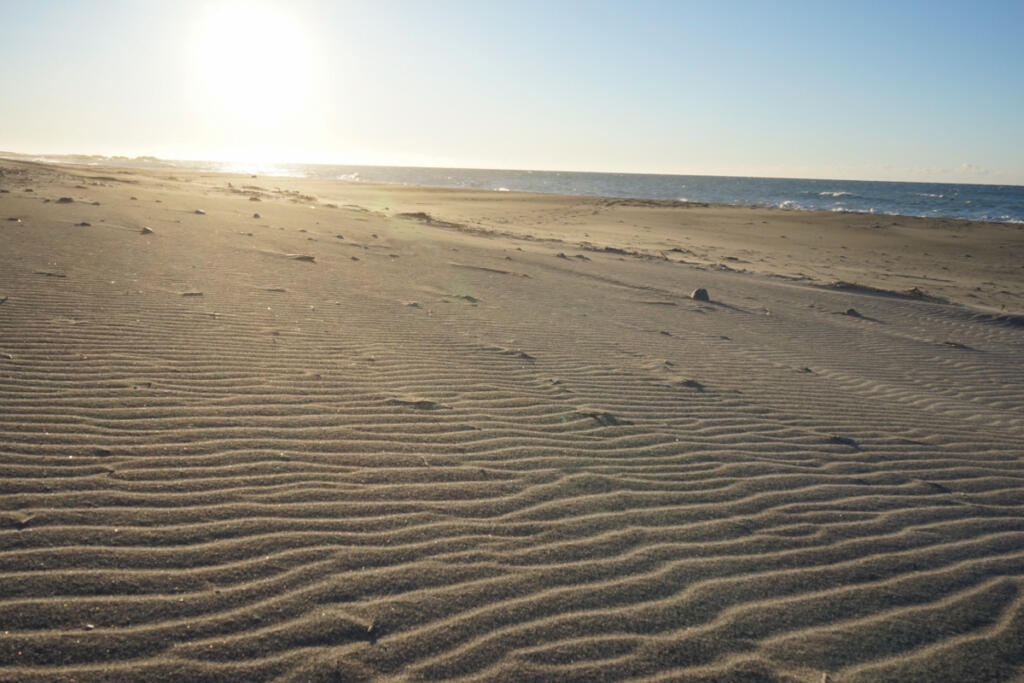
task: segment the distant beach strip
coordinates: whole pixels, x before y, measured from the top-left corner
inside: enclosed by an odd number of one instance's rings
[[[167,168],[290,177],[468,189],[665,200],[794,210],[827,211],[1016,223],[1024,223],[1024,186],[938,183],[649,174],[374,166],[275,163],[261,164],[214,161],[165,160],[152,157],[57,156],[53,157],[31,157],[32,161],[119,166],[150,169]],[[27,158],[10,154],[10,158]]]

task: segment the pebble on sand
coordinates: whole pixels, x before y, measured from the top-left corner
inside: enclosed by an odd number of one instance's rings
[[[152,234],[155,232],[150,228],[145,226],[141,228],[140,233],[144,235]]]
[[[708,291],[704,288],[697,288],[690,294],[690,298],[697,301],[702,301],[706,302],[710,301]]]

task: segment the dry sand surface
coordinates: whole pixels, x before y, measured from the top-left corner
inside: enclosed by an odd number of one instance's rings
[[[1013,681],[1024,675],[1024,282],[1024,230],[1019,226],[572,197],[427,189],[293,179],[0,163],[0,680],[332,681],[336,680]],[[696,287],[708,288],[710,302],[689,298]]]

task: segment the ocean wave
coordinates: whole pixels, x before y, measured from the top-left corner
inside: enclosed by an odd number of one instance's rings
[[[915,196],[931,198],[944,198],[947,196],[943,194],[933,193],[915,193]]]
[[[872,214],[895,215],[888,212],[880,212],[876,207],[858,208],[854,208],[838,206],[830,208],[829,211],[838,213],[861,214]]]
[[[849,196],[854,196],[853,192],[845,191],[824,191],[816,193],[820,196],[823,197],[827,196],[836,198],[840,197]]]

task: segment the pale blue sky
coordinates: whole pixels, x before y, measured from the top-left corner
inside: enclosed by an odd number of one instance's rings
[[[224,0],[0,0],[0,149],[28,153],[82,153],[411,165],[979,182],[1024,184],[1024,2],[661,2],[637,0],[626,2],[399,0]]]

